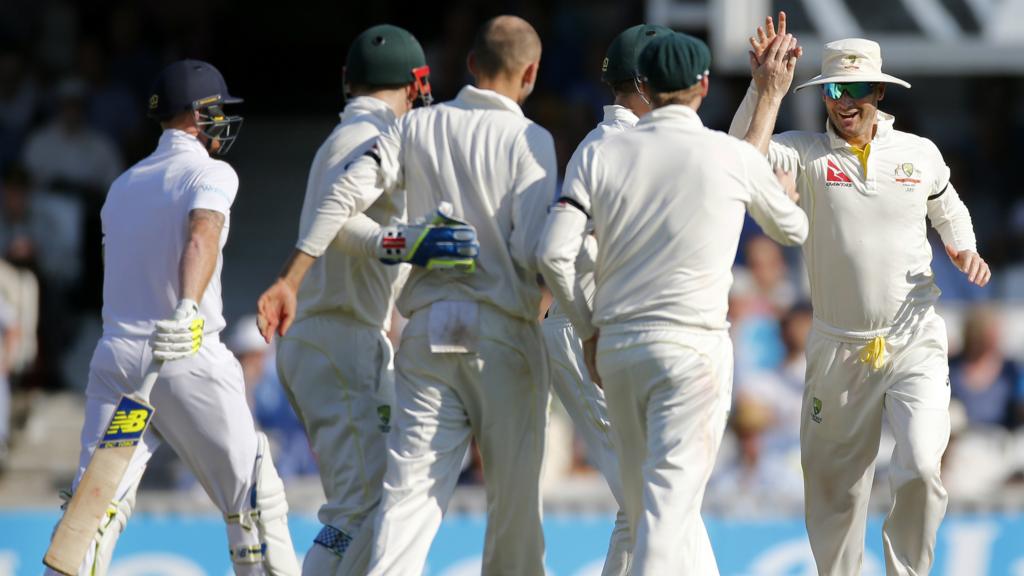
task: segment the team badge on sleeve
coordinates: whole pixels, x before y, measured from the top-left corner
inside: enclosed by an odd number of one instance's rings
[[[818,397],[813,397],[812,402],[812,412],[811,419],[815,422],[820,424],[822,421],[821,413],[822,407],[822,402]]]
[[[98,448],[130,447],[136,445],[145,431],[155,409],[150,406],[123,396],[116,409],[108,427],[99,443]]]

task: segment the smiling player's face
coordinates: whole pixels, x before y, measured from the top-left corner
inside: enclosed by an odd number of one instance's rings
[[[885,84],[877,84],[869,94],[861,98],[854,99],[847,93],[843,93],[839,99],[835,100],[823,93],[822,97],[826,107],[830,122],[838,135],[852,144],[862,145],[872,140],[872,132],[878,109],[878,102],[884,98]]]

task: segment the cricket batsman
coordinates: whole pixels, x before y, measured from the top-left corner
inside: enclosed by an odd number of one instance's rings
[[[303,563],[303,574],[310,576],[363,576],[369,560],[374,513],[380,501],[394,388],[391,345],[387,337],[395,297],[409,270],[405,263],[434,250],[428,265],[437,265],[443,258],[433,233],[450,233],[454,229],[404,225],[406,196],[402,188],[380,196],[362,211],[347,218],[320,211],[331,190],[348,166],[374,146],[378,138],[417,102],[431,103],[429,72],[421,46],[412,34],[396,26],[384,24],[365,29],[352,43],[347,56],[344,74],[348,100],[338,125],[317,152],[311,168],[302,211],[299,242],[282,275],[258,300],[259,324],[267,341],[279,327],[277,368],[316,455],[326,499],[318,514],[323,525]],[[466,238],[440,245],[455,254],[461,249],[475,252],[475,235],[463,225]],[[310,233],[318,213],[340,227],[335,237]],[[457,254],[444,262],[472,264],[472,258]],[[422,236],[424,240],[414,251],[412,243]],[[409,247],[399,245],[397,241],[408,237]]]
[[[910,86],[907,82],[882,72],[881,48],[874,41],[852,38],[825,44],[820,75],[796,87],[819,89],[828,116],[824,132],[789,132],[772,136],[776,113],[792,81],[798,49],[785,30],[785,14],[780,14],[777,34],[770,18],[751,40],[752,83],[729,131],[757,146],[774,166],[796,171],[801,205],[811,221],[811,231],[803,249],[810,280],[814,322],[807,349],[808,358],[801,430],[807,532],[820,575],[860,575],[868,504],[883,418],[896,438],[890,470],[892,505],[882,528],[887,575],[928,574],[933,562],[936,533],[946,510],[947,495],[940,478],[940,464],[950,433],[946,328],[933,307],[939,295],[930,266],[932,255],[926,236],[926,218],[939,233],[953,262],[979,287],[990,281],[989,267],[978,254],[970,214],[950,182],[950,172],[936,146],[928,139],[894,129],[894,117],[877,109],[889,85]]]
[[[634,545],[631,574],[657,576],[668,574],[717,575],[717,566],[699,508],[721,442],[731,400],[733,356],[726,317],[731,274],[745,212],[749,212],[771,238],[786,244],[800,244],[807,234],[807,220],[756,149],[725,134],[704,128],[697,112],[709,90],[710,51],[702,40],[676,32],[656,35],[639,56],[640,88],[654,107],[631,129],[587,145],[566,179],[559,200],[552,209],[537,256],[549,288],[582,339],[591,377],[603,384],[620,467],[625,509]],[[586,298],[575,266],[591,219],[598,246],[592,307]]]
[[[213,157],[225,155],[236,139],[243,118],[227,114],[225,107],[243,101],[230,95],[221,73],[210,63],[183,59],[166,67],[159,75],[148,103],[150,116],[160,122],[163,131],[155,151],[114,180],[101,212],[104,243],[103,333],[90,363],[80,463],[74,490],[106,430],[121,395],[137,390],[151,362],[163,362],[149,401],[155,409],[151,426],[143,435],[79,573],[89,576],[107,574],[115,545],[134,508],[137,485],[153,452],[165,440],[188,466],[224,517],[231,560],[235,575],[299,575],[299,569],[288,527],[284,486],[273,465],[266,437],[256,431],[246,400],[241,366],[219,339],[223,327],[221,292],[222,248],[227,240],[231,207],[238,188],[238,176],[229,164]]]
[[[588,455],[605,478],[619,507],[602,574],[608,576],[628,574],[632,546],[627,518],[623,510],[622,488],[617,457],[614,452],[604,393],[592,380],[585,365],[582,344],[567,316],[555,301],[542,325],[551,364],[552,386],[585,442]],[[650,101],[643,92],[637,62],[642,49],[657,36],[672,33],[669,28],[651,25],[638,25],[626,29],[612,41],[602,65],[602,80],[612,88],[614,104],[604,106],[604,118],[581,142],[568,163],[566,173],[572,173],[582,159],[583,151],[592,143],[625,131],[635,126],[639,118],[650,111]],[[577,272],[587,302],[592,304],[594,288],[593,267],[597,249],[594,237],[588,234],[576,263]]]

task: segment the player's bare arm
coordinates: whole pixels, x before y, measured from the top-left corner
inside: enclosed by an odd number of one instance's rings
[[[219,245],[221,233],[225,222],[225,216],[221,212],[205,209],[193,209],[189,216],[189,235],[186,246],[183,252],[180,267],[180,298],[200,301],[216,267],[220,250]]]
[[[225,222],[225,215],[218,211],[206,209],[194,209],[189,214],[188,235],[179,266],[179,301],[171,318],[157,322],[153,340],[153,352],[156,359],[164,362],[184,358],[196,353],[201,348],[205,329],[205,320],[199,310],[199,303],[214,273],[220,252],[220,238]]]

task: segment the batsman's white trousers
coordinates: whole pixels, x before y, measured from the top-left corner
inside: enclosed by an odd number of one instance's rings
[[[189,467],[212,501],[224,515],[248,515],[252,510],[250,499],[257,448],[256,429],[246,400],[244,383],[240,365],[215,334],[207,334],[197,355],[164,363],[151,393],[150,402],[155,410],[150,426],[139,443],[115,496],[119,502],[139,481],[150,458],[162,441],[166,441]],[[99,341],[92,357],[86,393],[86,412],[81,437],[82,448],[78,470],[73,485],[75,490],[91,458],[97,443],[103,435],[121,395],[137,390],[152,359],[151,350],[146,339],[103,336]],[[236,565],[239,569],[250,568],[257,574],[263,573],[259,565]]]
[[[604,392],[592,381],[585,365],[581,342],[568,319],[560,316],[545,318],[542,327],[551,367],[551,386],[572,419],[587,448],[588,456],[605,478],[619,508],[610,540],[602,576],[627,576],[629,572],[632,545],[628,521],[624,511],[621,480],[618,461],[613,444]]]
[[[940,462],[950,435],[947,336],[944,321],[931,310],[910,335],[885,337],[885,361],[877,371],[861,360],[861,350],[880,333],[843,333],[815,320],[806,351],[808,359],[801,428],[801,449],[805,491],[805,515],[810,542],[820,574],[842,576],[860,575],[863,559],[866,517],[884,414],[895,438],[889,476],[893,503],[883,527],[884,553],[888,575],[927,575],[933,562],[936,532],[946,511],[947,494],[940,480]]]
[[[730,406],[733,366],[732,344],[727,333],[693,329],[659,329],[630,333],[613,326],[603,328],[598,343],[597,367],[603,383],[620,466],[625,509],[633,535],[632,576],[659,576],[671,574],[709,576],[718,575],[717,563],[700,513],[703,497],[722,439]]]
[[[488,518],[484,546],[482,575],[533,576],[544,575],[544,547],[541,520],[540,477],[549,396],[547,359],[539,324],[514,318],[486,304],[479,303],[479,339],[476,353],[432,353],[428,337],[429,307],[413,313],[404,330],[396,358],[396,409],[388,442],[388,459],[381,510],[376,523],[370,576],[420,576],[423,572],[428,550],[452,495],[471,436],[476,437],[483,460]]]
[[[379,504],[386,459],[386,436],[389,429],[394,390],[393,375],[389,367],[392,355],[391,345],[383,331],[340,314],[322,314],[299,320],[279,342],[277,360],[278,373],[297,415],[304,424],[317,459],[326,501],[317,515],[321,523],[339,530],[343,535],[330,551],[316,549],[325,546],[318,544],[309,553],[303,567],[304,574],[319,576],[362,576],[366,570],[372,538],[372,516]],[[326,562],[313,562],[314,558],[324,555]]]

